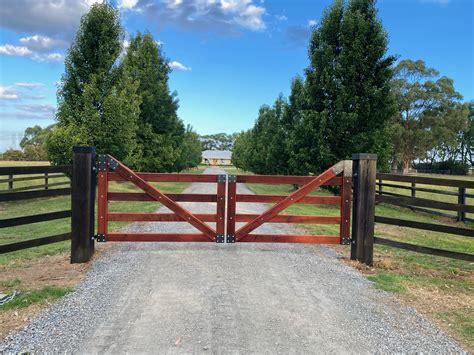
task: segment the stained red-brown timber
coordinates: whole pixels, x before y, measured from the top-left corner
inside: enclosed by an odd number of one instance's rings
[[[282,195],[264,195],[242,194],[237,194],[236,198],[237,202],[266,203],[272,203],[279,202],[285,199],[288,196]],[[341,196],[306,196],[295,203],[304,204],[316,204],[339,205],[341,202]]]
[[[108,210],[108,202],[107,198],[108,190],[108,171],[99,171],[98,176],[98,197],[97,195],[98,203],[98,222],[97,233],[99,234],[106,235],[108,228],[107,216]]]
[[[216,195],[208,194],[177,194],[165,193],[164,195],[170,199],[176,202],[216,202],[217,200]],[[108,192],[108,200],[111,201],[156,201],[154,198],[145,193],[123,192]]]
[[[173,213],[139,213],[125,212],[117,212],[113,213],[108,213],[108,221],[134,221],[157,222],[187,222],[186,220],[179,216]],[[216,222],[216,214],[194,214],[194,216],[204,222]]]
[[[108,241],[125,242],[209,242],[209,237],[204,234],[175,234],[153,233],[110,233],[106,236]]]
[[[197,218],[184,208],[176,203],[156,188],[148,183],[130,169],[117,160],[115,159],[117,161],[118,165],[115,172],[141,189],[151,197],[165,206],[187,221],[193,226],[207,236],[211,240],[215,240],[216,232],[211,227]],[[218,176],[213,176],[215,182]]]
[[[202,174],[161,173],[136,173],[136,175],[145,181],[150,182],[193,182],[212,183],[216,183],[216,175]],[[121,182],[129,181],[128,178],[122,177],[117,171],[109,173],[109,181],[123,181]]]
[[[315,176],[296,176],[274,175],[237,175],[237,183],[253,183],[276,184],[289,184],[304,185],[314,180]],[[337,186],[341,185],[342,181],[342,177],[334,177],[325,182],[320,186],[326,186],[328,185],[333,186]]]
[[[252,234],[248,234],[238,242],[252,242],[275,243],[297,243],[320,244],[339,244],[340,240],[339,236],[328,236],[306,235],[282,235]]]
[[[228,176],[227,197],[227,236],[235,236],[235,227],[236,219],[235,221],[236,211],[236,193],[237,185],[235,181],[235,176]]]
[[[305,185],[271,207],[266,211],[252,221],[237,230],[236,235],[236,241],[241,241],[247,237],[249,233],[270,220],[279,213],[306,196],[310,192],[326,183],[337,175],[334,171],[337,165],[344,162],[339,162],[339,163],[325,171],[325,172],[314,178]]]
[[[221,236],[225,236],[225,208],[226,202],[225,198],[226,188],[226,180],[224,175],[224,181],[218,181],[217,186],[217,195],[216,218],[216,234]]]
[[[341,220],[341,216],[322,216],[300,215],[277,215],[266,223],[292,223],[315,224],[339,224]],[[237,214],[235,217],[236,222],[249,222],[253,220],[260,215],[254,214]]]
[[[341,191],[340,212],[341,216],[340,231],[340,239],[342,244],[344,238],[349,239],[350,237],[350,220],[351,204],[352,182],[352,176],[343,176],[343,179],[341,187]]]

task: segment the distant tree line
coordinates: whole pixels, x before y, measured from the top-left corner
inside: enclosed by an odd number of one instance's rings
[[[218,134],[201,135],[199,138],[202,144],[204,150],[232,150],[235,140],[239,133],[226,134],[228,133],[216,133]]]
[[[257,173],[268,174],[304,174],[321,172],[339,160],[351,158],[352,153],[362,152],[379,154],[379,170],[399,169],[408,170],[414,162],[456,161],[463,165],[472,164],[473,130],[473,104],[461,103],[462,97],[454,88],[452,80],[427,67],[423,61],[402,60],[396,64],[396,57],[387,55],[387,34],[378,18],[374,0],[336,0],[325,11],[319,24],[313,30],[308,49],[309,65],[304,72],[304,77],[295,77],[292,82],[290,95],[287,100],[280,94],[272,106],[265,105],[261,107],[253,128],[240,134],[235,141],[232,158],[233,162],[237,167]]]
[[[171,70],[160,46],[149,33],[138,33],[130,39],[128,48],[124,51],[124,34],[118,9],[106,3],[93,5],[88,13],[82,17],[79,29],[65,59],[65,70],[58,93],[58,104],[57,123],[46,138],[44,147],[48,158],[55,164],[67,164],[71,162],[73,145],[91,145],[96,147],[99,153],[108,153],[141,171],[178,171],[195,166],[201,161],[202,146],[198,136],[190,126],[185,126],[177,114],[178,105],[177,94],[169,90],[168,79]]]

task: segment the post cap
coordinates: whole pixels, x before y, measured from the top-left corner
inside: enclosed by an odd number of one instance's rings
[[[96,152],[96,148],[91,146],[74,146],[73,149],[73,153],[94,153]]]
[[[377,160],[377,154],[363,153],[359,153],[355,154],[352,154],[352,160]]]

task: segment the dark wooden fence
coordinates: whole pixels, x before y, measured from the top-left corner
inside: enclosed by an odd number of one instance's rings
[[[40,198],[71,195],[70,179],[66,177],[72,173],[72,166],[18,166],[16,167],[0,167],[0,203],[5,202],[26,200]],[[0,229],[54,220],[67,218],[71,217],[71,210],[65,210],[63,211],[52,212],[37,214],[32,214],[4,219],[0,219]],[[57,242],[71,239],[71,232],[1,245],[0,246],[0,254]],[[42,184],[30,184],[28,182],[42,180]],[[23,186],[15,187],[15,183],[21,182]],[[60,177],[63,181],[57,181]],[[31,213],[35,211],[27,211]]]
[[[474,181],[402,175],[375,173],[375,160],[361,161],[354,160],[354,188],[353,249],[352,258],[372,265],[373,244],[380,244],[426,254],[434,255],[470,261],[474,261],[474,255],[415,245],[373,236],[374,224],[379,223],[431,231],[440,232],[466,237],[474,237],[474,230],[465,226],[455,226],[440,222],[434,223],[429,223],[375,215],[372,200],[376,203],[384,203],[407,208],[416,211],[448,217],[461,221],[469,221],[465,213],[474,213],[474,205],[466,203],[466,198],[474,198],[473,194],[466,193],[468,189],[474,189]],[[427,198],[432,195],[427,195],[423,198],[417,196],[417,192],[422,192],[456,197],[457,203],[443,201]],[[409,194],[393,192],[393,189],[408,190]],[[431,185],[441,188],[437,189],[429,187],[422,187],[418,185]],[[456,188],[458,191],[449,191],[445,188]],[[360,164],[371,164],[369,169],[366,165],[360,166]],[[392,189],[388,192],[384,187]],[[454,214],[439,211],[449,211]],[[400,183],[409,183],[409,185],[404,185]],[[360,201],[368,201],[361,204]]]

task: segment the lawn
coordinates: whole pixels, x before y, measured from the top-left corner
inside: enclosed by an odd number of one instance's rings
[[[367,274],[376,287],[396,294],[403,301],[414,306],[437,322],[440,326],[453,335],[469,349],[474,349],[474,264],[469,262],[421,254],[384,246],[376,245],[374,253],[375,264],[373,268],[366,268],[361,265],[350,263]],[[474,242],[470,238],[443,233],[426,231],[389,225],[376,224],[376,236],[431,247],[469,253],[474,253]],[[376,215],[424,222],[441,223],[469,228],[473,228],[473,223],[457,223],[448,218],[443,218],[385,204],[377,204]],[[295,204],[284,211],[283,214],[337,216],[340,212],[338,206]],[[247,184],[248,188],[258,194],[268,194],[287,195],[295,190],[292,185]],[[303,228],[316,235],[322,234],[339,235],[339,225],[304,225]],[[418,197],[439,199],[448,202],[457,202],[456,197],[438,195],[431,193],[417,192]],[[349,254],[349,246],[335,246],[347,260]],[[225,169],[230,174],[247,174],[233,167]],[[311,194],[326,195],[330,194],[327,190],[319,189]],[[440,187],[425,185],[418,186],[435,189]],[[467,199],[468,204],[474,204],[474,199]],[[456,177],[460,179],[472,179],[472,177]],[[406,194],[409,195],[410,191],[406,189]],[[447,179],[452,177],[440,176]],[[392,190],[384,187],[388,192]],[[456,191],[456,187],[449,190]]]

